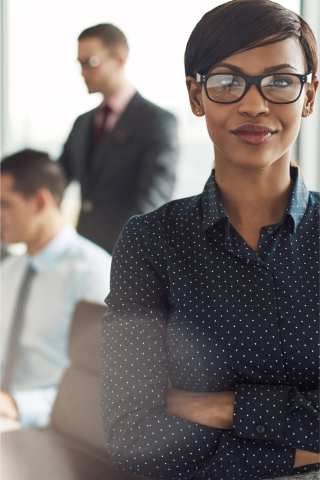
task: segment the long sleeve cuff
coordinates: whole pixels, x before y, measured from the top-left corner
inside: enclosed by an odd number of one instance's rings
[[[23,390],[16,390],[12,392],[12,394],[17,406],[19,414],[19,421],[23,426],[34,425],[38,427],[44,427],[48,425],[52,408],[56,397],[57,391],[57,387],[49,387],[45,388],[39,388]]]
[[[234,430],[237,435],[245,439],[258,440],[314,451],[318,450],[318,443],[319,415],[315,406],[294,387],[271,385],[263,385],[252,384],[248,385],[237,385],[236,389],[234,417]]]
[[[281,447],[265,443],[260,440],[250,441],[252,440],[245,440],[245,468],[243,474],[243,478],[256,478],[258,473],[261,479],[275,478],[290,475],[294,466],[295,456],[295,449],[290,447]]]
[[[277,446],[268,444],[260,440],[249,440],[241,438],[235,435],[234,431],[228,430],[221,430],[219,444],[216,450],[213,454],[210,462],[201,472],[202,476],[199,478],[206,478],[210,477],[214,480],[219,480],[223,478],[241,479],[245,478],[256,479],[261,479],[274,478],[286,476],[291,474],[294,465],[295,457],[295,449],[288,447]]]

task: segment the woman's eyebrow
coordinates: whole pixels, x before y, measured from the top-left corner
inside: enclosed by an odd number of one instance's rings
[[[238,67],[234,65],[228,63],[222,62],[215,65],[212,70],[216,70],[214,69],[221,67],[226,67],[238,73],[244,73],[244,70],[240,67]]]
[[[244,73],[244,69],[240,67],[228,63],[222,62],[217,64],[213,67],[212,71],[216,69],[221,67],[225,67],[238,73],[242,74]],[[289,64],[281,64],[269,67],[268,67],[264,69],[264,73],[273,73],[286,68],[289,68],[297,71],[297,69]]]
[[[273,66],[265,68],[264,71],[266,73],[273,73],[279,70],[286,69],[284,68],[289,68],[297,71],[297,69],[289,64],[281,64],[279,65]]]

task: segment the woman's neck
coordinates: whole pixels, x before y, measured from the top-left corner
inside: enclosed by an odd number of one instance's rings
[[[251,170],[253,169],[244,169],[232,164],[224,159],[216,158],[216,168],[215,175],[221,201],[231,223],[249,245],[256,251],[261,227],[277,223],[281,220],[291,195],[292,187],[292,181],[290,177],[289,160],[284,158],[263,169]]]

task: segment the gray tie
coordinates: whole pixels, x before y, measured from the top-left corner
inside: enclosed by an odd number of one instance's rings
[[[26,271],[25,276],[22,282],[17,300],[17,303],[13,318],[10,334],[7,357],[3,376],[1,382],[1,390],[4,391],[9,392],[14,376],[19,357],[20,357],[20,338],[24,320],[25,308],[30,288],[31,282],[36,272],[33,267],[29,265]]]

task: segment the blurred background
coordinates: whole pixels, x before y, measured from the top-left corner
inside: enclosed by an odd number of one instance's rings
[[[225,2],[214,0],[205,0],[190,3],[183,0],[163,0],[159,2],[144,0],[113,2],[105,0],[56,0],[50,3],[39,0],[2,0],[1,37],[2,60],[1,81],[1,156],[28,147],[49,151],[53,158],[57,158],[75,120],[78,115],[95,107],[101,102],[100,94],[88,95],[77,61],[77,37],[84,28],[103,22],[113,23],[121,29],[128,38],[130,51],[126,72],[128,79],[144,97],[171,111],[178,117],[179,125],[180,153],[178,176],[174,198],[200,193],[210,172],[213,160],[213,148],[206,131],[204,118],[196,118],[190,111],[185,83],[183,60],[185,45],[196,22],[209,10]],[[308,188],[319,189],[320,116],[319,97],[314,114],[304,121],[300,136],[294,148],[293,155],[303,170]],[[303,15],[312,27],[319,43],[320,19],[320,0],[281,0],[277,2]],[[67,192],[63,207],[65,215],[73,219],[79,207],[79,187],[72,183]]]

